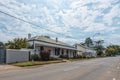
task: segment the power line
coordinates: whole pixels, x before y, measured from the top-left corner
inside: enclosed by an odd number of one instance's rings
[[[32,23],[19,18],[19,20],[23,20],[21,21],[26,22],[30,24],[41,28],[54,33],[58,34],[63,36],[64,35],[64,37],[76,40],[78,41],[78,39],[73,37],[59,33],[46,28],[44,28],[38,25]],[[13,8],[7,6],[1,3],[3,6],[8,8],[13,9]],[[16,17],[12,15],[12,16],[9,14],[9,16],[16,18],[17,19],[19,17]],[[6,16],[8,14],[7,12]],[[2,12],[3,12],[3,11],[2,10]],[[4,11],[4,13],[5,13],[5,12]]]
[[[2,13],[9,16],[21,21],[32,25],[38,27],[39,27],[45,30],[58,34],[63,36],[64,35],[65,37],[77,40],[77,39],[74,38],[70,36],[65,35],[54,31],[50,30],[46,28],[44,28],[31,22],[25,20],[12,15],[8,13],[4,12],[0,10],[0,13]]]
[[[32,25],[35,26],[39,27],[46,30],[59,34],[61,34],[54,31],[47,29],[35,24],[28,21],[22,19],[14,16],[10,14],[6,13],[2,11],[0,11],[2,13],[9,16],[19,20]]]

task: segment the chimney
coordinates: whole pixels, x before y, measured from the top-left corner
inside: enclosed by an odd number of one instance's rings
[[[56,38],[56,42],[58,42],[58,38]]]
[[[28,39],[31,39],[31,34],[29,32],[28,37]]]

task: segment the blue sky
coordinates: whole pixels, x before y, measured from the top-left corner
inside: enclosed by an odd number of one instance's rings
[[[32,36],[45,35],[51,36],[53,38],[58,37],[59,39],[60,40],[70,44],[79,43],[83,41],[86,37],[91,37],[92,39],[94,35],[94,41],[100,39],[105,40],[105,45],[112,44],[120,44],[120,0],[0,0],[0,11],[2,11],[8,13],[17,17],[33,23],[40,26],[34,26],[15,19],[2,13],[0,13],[0,41],[6,42],[14,38],[21,37],[27,37],[27,34],[31,32]],[[59,33],[63,35],[56,34],[47,30],[41,29],[44,28],[45,28]],[[68,36],[72,37],[73,38],[65,37]],[[95,34],[100,33],[99,35],[95,35]]]

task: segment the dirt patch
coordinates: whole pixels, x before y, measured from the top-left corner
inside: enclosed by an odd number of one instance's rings
[[[17,70],[22,68],[10,65],[4,64],[5,65],[0,65],[0,72],[12,70]]]

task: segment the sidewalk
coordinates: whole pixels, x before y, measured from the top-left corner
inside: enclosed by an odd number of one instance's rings
[[[4,64],[1,65],[0,63],[0,73],[3,72],[13,70],[17,70],[22,68],[14,66],[10,65]]]

